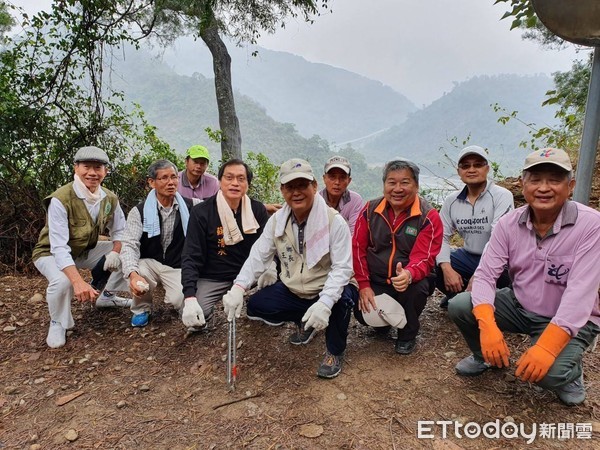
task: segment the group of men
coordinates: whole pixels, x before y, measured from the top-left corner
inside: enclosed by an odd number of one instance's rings
[[[281,164],[279,178],[284,205],[265,205],[247,196],[253,173],[242,160],[234,159],[221,164],[216,178],[206,172],[210,157],[206,147],[194,146],[187,151],[185,170],[181,172],[168,160],[155,161],[147,170],[150,191],[143,202],[131,209],[126,221],[115,194],[101,186],[110,160],[98,147],[83,147],[75,154],[74,180],[44,199],[48,219],[33,254],[35,265],[48,280],[47,300],[51,317],[47,343],[53,349],[66,344],[66,330],[74,326],[70,305],[72,297],[80,301],[96,301],[97,306],[131,306],[131,326],[144,327],[151,318],[153,290],[162,283],[166,302],[180,312],[183,324],[192,332],[204,328],[221,300],[228,320],[240,317],[246,297],[246,317],[275,327],[291,321],[297,326],[288,341],[295,345],[308,344],[318,331],[325,330],[326,353],[316,372],[320,378],[333,378],[341,372],[351,316],[383,333],[397,326],[396,353],[409,355],[416,349],[420,315],[436,286],[446,295],[441,305],[463,335],[472,353],[456,365],[458,375],[477,376],[491,367],[508,367],[510,354],[501,331],[530,334],[533,344],[516,363],[516,376],[556,392],[565,404],[580,404],[585,398],[581,355],[600,331],[598,296],[600,268],[592,262],[600,250],[600,212],[569,200],[574,182],[569,156],[560,149],[542,149],[528,155],[523,170],[523,191],[527,204],[515,210],[511,193],[490,181],[488,153],[479,146],[469,146],[459,154],[457,172],[466,187],[446,198],[440,213],[419,193],[419,167],[408,160],[389,161],[383,169],[383,196],[364,203],[360,195],[348,189],[351,179],[351,163],[342,156],[332,156],[325,165],[321,192],[311,165],[303,159],[291,159]],[[102,293],[83,280],[77,269],[94,267],[104,257],[103,269],[112,272]],[[464,246],[452,249],[450,240],[456,232],[464,239]],[[115,296],[128,285],[132,301]],[[108,229],[111,241],[97,239]]]

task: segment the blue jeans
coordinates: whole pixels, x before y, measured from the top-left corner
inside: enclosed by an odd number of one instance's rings
[[[293,322],[299,325],[303,316],[311,305],[312,305],[320,298],[317,296],[311,299],[301,298],[291,292],[280,280],[275,283],[260,290],[249,298],[247,309],[248,316],[259,317],[271,322]],[[339,300],[334,304],[326,331],[326,348],[332,355],[340,355],[345,351],[349,324],[352,308],[358,300],[358,289],[352,285],[348,285],[344,288]]]

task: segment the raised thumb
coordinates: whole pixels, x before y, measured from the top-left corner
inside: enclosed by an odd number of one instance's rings
[[[396,267],[396,271],[397,275],[400,275],[401,271],[403,270],[402,263],[400,262],[398,262]]]

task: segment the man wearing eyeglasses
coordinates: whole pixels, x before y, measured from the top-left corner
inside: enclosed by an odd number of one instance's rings
[[[275,255],[280,261],[279,281],[260,290],[249,298],[247,306],[248,319],[261,321],[272,326],[279,326],[286,322],[294,322],[299,328],[290,339],[290,343],[296,345],[308,344],[317,331],[326,329],[326,354],[316,373],[320,378],[334,378],[341,372],[352,306],[358,299],[357,287],[351,283],[353,274],[350,232],[347,224],[337,211],[329,207],[318,193],[316,179],[309,163],[301,159],[292,159],[283,163],[280,169],[281,191],[286,204],[270,218],[263,233],[253,247],[248,258],[235,279],[233,286],[223,298],[224,308],[230,322],[235,317],[240,317],[244,294],[269,267]]]
[[[253,245],[261,235],[268,219],[267,211],[262,203],[248,197],[247,193],[252,182],[253,174],[249,166],[240,159],[233,159],[226,162],[219,168],[218,175],[220,190],[192,210],[187,236],[182,255],[182,289],[185,300],[182,316],[183,323],[192,331],[199,331],[213,316],[215,305],[231,287],[237,274],[247,258]]]
[[[447,309],[449,300],[466,289],[479,263],[481,256],[495,225],[502,216],[514,208],[513,194],[508,190],[495,184],[488,176],[490,168],[487,154],[481,146],[472,145],[463,149],[459,155],[457,172],[465,187],[461,190],[450,194],[445,200],[440,212],[444,228],[444,237],[441,251],[437,257],[437,275],[436,286],[445,295],[440,304],[440,308]],[[451,249],[450,241],[455,232],[464,240],[463,248]],[[511,282],[506,271],[498,280],[497,286],[501,288],[509,286]]]
[[[124,276],[129,282],[129,287],[133,296],[131,325],[136,328],[148,325],[152,309],[153,292],[159,283],[164,287],[165,293],[164,301],[180,311],[184,302],[181,286],[181,255],[191,208],[201,200],[184,198],[177,190],[179,180],[176,166],[170,161],[163,159],[154,162],[148,167],[147,180],[151,190],[144,201],[132,208],[128,215],[121,255]]]

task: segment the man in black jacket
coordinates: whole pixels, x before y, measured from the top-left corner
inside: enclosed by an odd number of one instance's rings
[[[142,327],[148,325],[152,304],[152,293],[158,284],[162,284],[165,290],[165,303],[173,305],[176,309],[181,310],[183,303],[183,296],[181,292],[181,254],[184,244],[186,231],[192,206],[201,201],[197,199],[185,199],[177,192],[178,180],[177,166],[165,159],[153,162],[148,169],[147,177],[151,190],[146,199],[131,210],[128,216],[121,254],[124,278],[129,280],[129,287],[133,296],[131,326]]]
[[[186,326],[196,327],[212,317],[214,306],[231,287],[234,280],[248,256],[252,246],[259,237],[268,219],[267,211],[262,203],[249,198],[247,194],[253,175],[251,169],[240,159],[232,159],[222,165],[218,172],[220,187],[219,192],[193,208],[191,214],[182,256],[182,282],[184,298],[183,321]]]

